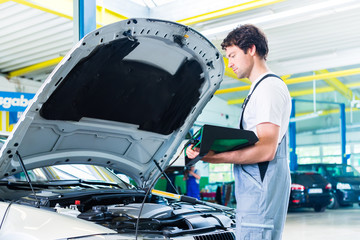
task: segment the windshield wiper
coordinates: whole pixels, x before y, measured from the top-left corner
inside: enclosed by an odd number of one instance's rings
[[[71,179],[69,180],[54,180],[46,182],[46,185],[51,186],[81,186],[94,185],[109,186],[113,186],[123,189],[123,187],[122,186],[115,182],[108,182],[96,180],[91,180],[75,179]]]
[[[95,181],[91,181],[79,179],[73,179],[71,180],[58,180],[39,182],[32,182],[32,186],[39,188],[44,188],[53,186],[79,186],[94,185],[111,186],[115,186],[119,188],[123,189],[118,183],[114,182]],[[0,185],[7,186],[17,186],[28,187],[29,185],[27,181],[23,181],[5,180],[0,180]]]

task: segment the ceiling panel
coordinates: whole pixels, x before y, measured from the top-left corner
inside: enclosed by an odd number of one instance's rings
[[[0,42],[0,72],[6,73],[49,60],[63,55],[70,50],[73,45],[73,23],[70,19],[65,18],[20,4],[10,1],[0,4],[0,31],[1,35]]]

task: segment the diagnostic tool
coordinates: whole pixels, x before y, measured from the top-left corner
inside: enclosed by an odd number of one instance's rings
[[[194,164],[203,157],[211,150],[217,153],[236,150],[253,145],[259,140],[253,131],[246,130],[224,127],[209,125],[205,125],[200,128],[186,144],[187,145],[193,144],[195,148],[196,147],[200,148],[200,153],[195,159],[191,159],[185,156],[185,166],[189,166]]]

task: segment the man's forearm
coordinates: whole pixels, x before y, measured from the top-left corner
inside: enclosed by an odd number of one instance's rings
[[[263,123],[258,125],[257,126],[257,133],[259,140],[255,145],[242,149],[234,151],[226,152],[215,154],[212,152],[204,157],[203,160],[204,161],[212,163],[222,163],[245,164],[251,164],[273,160],[277,149],[278,140],[279,132],[279,126],[271,123]]]

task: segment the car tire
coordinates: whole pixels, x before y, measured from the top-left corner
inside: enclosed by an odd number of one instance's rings
[[[335,209],[339,208],[339,202],[336,195],[337,194],[331,193],[331,201],[329,205],[326,207],[330,209]]]
[[[314,208],[315,212],[324,212],[326,208],[326,206],[316,205]]]

